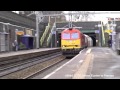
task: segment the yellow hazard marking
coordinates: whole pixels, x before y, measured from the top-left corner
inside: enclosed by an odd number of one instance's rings
[[[91,52],[91,48],[87,50],[86,54],[90,53]]]
[[[73,79],[85,79],[86,74],[89,67],[90,62],[92,58],[92,54],[90,53],[88,53],[83,63],[80,67],[78,71],[73,75]]]

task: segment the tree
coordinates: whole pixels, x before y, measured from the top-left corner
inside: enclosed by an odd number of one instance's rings
[[[89,18],[90,20],[91,16],[95,15],[93,14],[91,14],[90,11],[69,11],[69,13],[80,13],[76,15],[72,15],[73,19],[71,20],[78,21],[88,21]],[[94,14],[94,11],[93,12]]]

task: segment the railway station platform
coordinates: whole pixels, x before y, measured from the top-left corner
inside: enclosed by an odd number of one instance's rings
[[[55,70],[42,78],[43,79],[119,79],[120,77],[120,56],[119,56],[112,50],[110,49],[112,48],[104,47],[90,47],[92,48],[88,48],[83,50],[77,55],[69,61],[63,65],[59,67]]]
[[[26,59],[34,57],[41,55],[47,54],[58,50],[59,52],[60,50],[60,48],[42,48],[38,49],[33,49],[29,50],[17,51],[12,52],[0,53],[0,61],[8,59]]]

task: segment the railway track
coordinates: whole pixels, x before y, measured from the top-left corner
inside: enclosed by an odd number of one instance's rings
[[[46,66],[35,72],[21,79],[32,79],[44,71],[56,65],[66,59],[64,58],[60,59],[62,60],[57,60],[57,61]]]
[[[4,64],[0,66],[0,72],[4,71],[5,70],[11,69],[11,68],[20,66],[25,64],[34,62],[40,60],[41,60],[42,63],[42,60],[40,59],[43,59],[47,57],[54,56],[55,53],[47,55],[34,58],[30,59],[22,60],[21,62],[21,60],[13,62],[13,63]],[[59,54],[61,52],[56,52],[56,54]],[[10,61],[5,61],[8,62]]]
[[[41,57],[33,58],[35,59],[30,59],[20,62],[15,63],[6,65],[1,67],[0,70],[0,79],[28,79],[34,76],[40,72],[60,62],[66,58],[60,54],[62,53],[60,52],[56,52],[58,53],[55,53],[47,55]]]

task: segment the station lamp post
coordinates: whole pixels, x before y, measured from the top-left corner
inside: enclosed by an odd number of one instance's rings
[[[116,20],[112,21],[111,27],[112,33],[112,49],[115,50],[115,42],[116,44],[115,39],[115,34],[116,36],[115,28],[116,26],[115,21]]]
[[[15,29],[15,40],[17,40],[17,32],[20,30],[16,29]]]
[[[116,34],[115,29],[116,25],[115,22],[115,18],[106,17],[108,18],[108,23],[110,24],[110,28],[112,31],[111,35],[112,37],[112,49],[115,50],[115,36]]]
[[[102,44],[101,46],[101,39],[102,41],[101,37],[102,39],[101,30],[102,25],[100,24],[94,26],[99,28],[99,32],[97,29],[97,33],[99,33],[99,45],[101,48]]]
[[[101,48],[102,44],[101,46],[102,38],[101,40],[102,36],[101,33],[101,29],[102,25],[100,24],[98,24],[99,32],[99,45]]]
[[[56,36],[57,32],[56,30],[52,32],[51,33],[51,34],[55,34],[55,47],[57,47],[57,34]],[[54,21],[54,23],[53,27],[56,28],[57,17],[58,18],[60,18],[60,16],[52,16],[50,17],[56,19]],[[52,39],[51,41],[51,48],[52,46]]]
[[[40,45],[39,36],[39,31],[40,33],[39,28],[39,23],[42,22],[43,18],[43,13],[38,11],[35,11],[36,19],[36,48],[39,49],[39,43]]]

